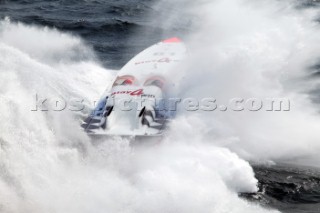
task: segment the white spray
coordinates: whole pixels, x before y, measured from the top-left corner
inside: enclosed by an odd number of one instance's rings
[[[316,40],[317,26],[311,23],[312,13],[300,13],[290,8],[280,12],[275,10],[280,6],[276,4],[261,8],[260,4],[242,3],[230,1],[203,2],[207,9],[197,8],[203,12],[205,23],[190,39],[191,48],[195,46],[194,54],[185,68],[187,73],[185,83],[181,90],[181,97],[191,96],[200,97],[210,95],[222,100],[235,96],[248,97],[280,96],[294,98],[296,112],[274,114],[258,113],[253,116],[249,113],[181,113],[171,126],[172,131],[160,146],[132,150],[125,140],[110,141],[94,146],[79,127],[79,117],[67,110],[62,112],[35,112],[30,110],[34,105],[34,93],[44,96],[83,97],[91,101],[97,98],[113,77],[109,72],[100,66],[91,50],[78,38],[54,30],[13,23],[7,20],[1,21],[0,30],[0,102],[1,119],[0,130],[0,208],[2,212],[187,212],[270,212],[237,197],[239,192],[252,192],[257,190],[257,181],[249,164],[237,155],[253,160],[283,159],[310,153],[319,148],[315,142],[320,140],[315,131],[319,123],[314,107],[306,97],[293,89],[289,79],[299,77],[308,64],[314,60],[318,50]]]

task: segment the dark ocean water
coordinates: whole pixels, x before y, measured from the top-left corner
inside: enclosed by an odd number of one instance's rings
[[[185,17],[181,17],[180,24],[172,28],[165,28],[160,24],[161,20],[167,13],[174,12],[174,8],[163,8],[155,7],[155,0],[123,0],[115,1],[93,0],[49,0],[45,1],[41,0],[18,0],[14,1],[6,0],[0,0],[0,18],[8,17],[13,21],[18,21],[23,23],[50,27],[79,36],[86,42],[93,47],[100,60],[105,67],[118,69],[122,66],[132,57],[138,52],[154,43],[171,35],[178,36],[183,36],[191,30],[192,21]],[[255,194],[242,194],[243,198],[260,204],[278,209],[284,212],[320,212],[320,174],[316,169],[312,168],[285,166],[254,166],[256,176],[259,181],[259,192]],[[301,9],[319,6],[319,1],[307,0],[299,3]],[[158,14],[160,18],[155,23],[155,19],[150,20],[150,14]]]
[[[19,21],[25,23],[51,27],[80,36],[93,47],[103,63],[109,68],[119,68],[123,65],[138,52],[164,38],[173,32],[177,36],[182,34],[186,30],[182,28],[170,29],[161,28],[160,24],[156,23],[147,18],[150,13],[156,13],[160,15],[166,12],[153,8],[154,0],[129,0],[113,1],[93,0],[88,1],[84,0],[30,1],[10,1],[2,0],[0,3],[0,18],[9,17],[13,21]],[[144,36],[139,36],[141,32]]]
[[[263,205],[270,206],[285,212],[292,212],[296,213],[303,212],[313,213],[320,212],[320,172],[318,168],[302,167],[298,167],[290,165],[278,165],[276,166],[254,166],[256,177],[259,181],[259,192],[254,194],[244,194],[243,196],[254,202],[259,202]]]
[[[62,1],[1,1],[0,13],[2,18],[6,16],[12,20],[30,24],[53,27],[66,32],[70,32],[83,38],[88,43],[93,46],[96,52],[107,67],[111,67],[118,68],[122,65],[135,54],[135,48],[142,49],[144,45],[139,41],[135,41],[134,46],[129,44],[129,40],[135,32],[144,27],[143,18],[151,8],[149,6],[151,1],[86,1],[68,0]]]

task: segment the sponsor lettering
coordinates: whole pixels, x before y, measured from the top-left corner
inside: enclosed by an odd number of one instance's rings
[[[120,94],[127,94],[133,96],[141,96],[143,93],[143,89],[137,89],[139,90],[131,91],[120,91],[114,92],[111,94],[112,96]]]
[[[181,60],[173,60],[169,58],[162,58],[157,60],[153,60],[143,61],[135,62],[135,65],[150,63],[167,63],[174,62],[178,62]]]

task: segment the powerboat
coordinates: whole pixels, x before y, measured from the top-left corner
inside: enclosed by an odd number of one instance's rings
[[[173,77],[182,61],[186,56],[187,50],[185,44],[178,38],[174,37],[160,42],[146,49],[137,55],[126,64],[117,74],[114,81],[105,91],[95,108],[91,113],[83,122],[81,125],[88,134],[94,136],[122,136],[131,137],[162,136],[167,128],[167,124],[176,115],[176,110],[171,107],[169,97],[173,94],[176,87],[176,82],[173,82]]]

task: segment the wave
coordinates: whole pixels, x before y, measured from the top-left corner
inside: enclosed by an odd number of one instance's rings
[[[270,212],[237,197],[239,192],[253,192],[257,190],[257,181],[249,164],[227,149],[205,144],[187,144],[181,141],[175,142],[172,135],[164,143],[155,147],[131,148],[126,140],[110,140],[94,146],[86,135],[79,127],[80,114],[69,111],[35,111],[35,94],[43,98],[59,97],[67,100],[71,98],[83,98],[93,102],[113,78],[113,72],[102,67],[89,46],[79,38],[50,28],[33,26],[12,22],[7,19],[0,21],[0,102],[1,118],[0,133],[0,190],[2,197],[0,205],[1,212],[44,212],[49,210],[55,212],[167,212],[171,211],[192,212]]]
[[[88,107],[99,96],[112,80],[113,72],[102,67],[91,47],[78,37],[46,27],[39,27],[13,22],[7,19],[0,21],[0,109],[1,113],[0,136],[0,192],[3,196],[0,205],[1,212],[44,212],[50,210],[54,212],[202,212],[275,212],[239,198],[238,193],[258,191],[257,180],[248,160],[255,162],[286,161],[294,162],[295,158],[311,157],[312,162],[317,162],[319,117],[317,107],[311,100],[308,92],[317,86],[317,78],[306,80],[310,73],[309,66],[317,63],[319,54],[319,27],[315,22],[317,9],[298,10],[292,1],[286,3],[275,1],[265,3],[261,1],[202,1],[197,3],[178,1],[160,1],[155,7],[155,11],[165,3],[165,12],[174,7],[176,13],[154,17],[153,23],[161,22],[157,26],[164,30],[163,35],[175,31],[176,23],[192,23],[193,32],[185,37],[190,48],[190,59],[181,67],[186,77],[180,88],[180,97],[214,97],[223,104],[233,97],[253,98],[286,97],[293,101],[292,110],[288,112],[243,112],[219,111],[204,113],[182,111],[173,123],[167,137],[160,146],[131,148],[128,141],[120,139],[109,140],[93,145],[88,137],[79,127],[82,114],[69,111],[34,111],[36,94],[40,97],[59,97],[67,100],[71,98],[84,98]],[[184,7],[177,9],[183,3]]]
[[[169,21],[161,19],[161,23],[165,26],[168,34],[176,25],[176,20],[183,14],[189,13],[181,22],[192,22],[193,32],[185,36],[191,53],[189,59],[179,70],[184,70],[185,78],[184,83],[180,88],[180,97],[187,98],[215,98],[218,109],[213,112],[183,112],[175,123],[173,128],[176,133],[181,128],[181,134],[191,131],[192,135],[183,140],[199,142],[203,141],[230,149],[245,159],[255,162],[289,162],[294,164],[302,159],[308,159],[308,164],[317,165],[320,148],[319,144],[320,136],[317,131],[320,121],[318,105],[312,100],[320,96],[309,91],[318,91],[319,79],[310,76],[319,62],[320,50],[320,43],[319,39],[320,27],[318,21],[319,7],[302,7],[295,1],[222,1],[164,1],[159,2],[158,7],[176,8],[184,2],[184,7],[171,13]],[[227,106],[233,98],[262,100],[284,98],[290,101],[290,111],[245,110],[241,111],[226,110],[220,110],[219,106]],[[190,123],[195,125],[181,125],[181,123]]]

